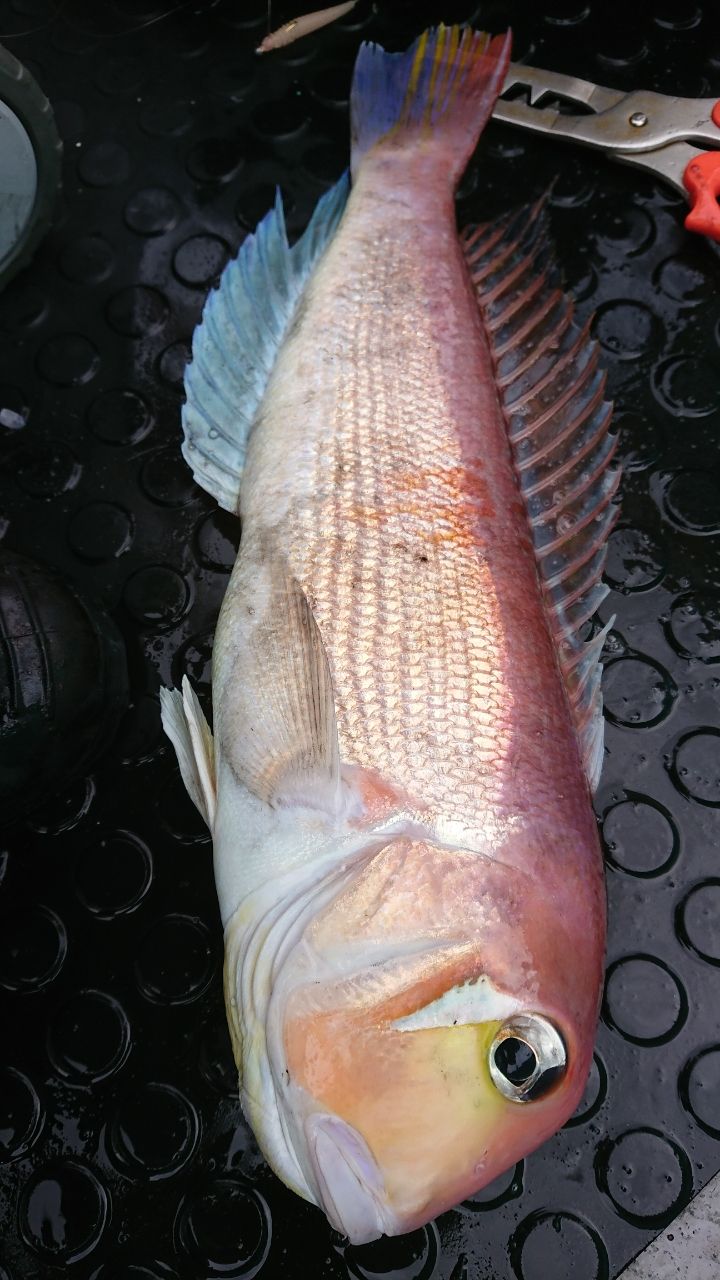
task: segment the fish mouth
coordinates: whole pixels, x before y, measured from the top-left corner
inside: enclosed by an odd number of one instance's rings
[[[364,1139],[357,1130],[335,1115],[314,1113],[305,1121],[305,1132],[315,1172],[320,1203],[333,1227],[347,1237],[352,1244],[363,1244],[378,1238],[383,1234],[396,1235],[404,1229],[388,1205],[382,1173]]]

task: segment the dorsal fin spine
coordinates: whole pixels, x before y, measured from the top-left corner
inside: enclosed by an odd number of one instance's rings
[[[558,373],[563,372],[577,357],[589,340],[590,321],[579,331],[573,344],[560,358],[557,363],[546,372],[537,382],[533,384],[522,394],[513,398],[508,397],[506,401],[506,412],[518,413],[526,403],[536,395],[545,390],[552,382]],[[594,349],[596,344],[592,343]]]
[[[507,373],[498,370],[497,380],[499,389],[502,393],[516,382],[521,382],[536,363],[539,357],[555,344],[560,333],[564,332],[567,327],[567,319],[566,315],[561,315],[554,327],[549,329],[544,332],[537,347],[530,351],[520,364]],[[507,351],[511,350],[513,344],[508,342]],[[495,352],[496,360],[500,358]]]
[[[495,356],[498,361],[518,344],[540,323],[551,313],[558,302],[565,298],[560,288],[549,294],[538,313],[530,313],[523,327],[517,332],[508,337],[504,343],[495,350]],[[564,328],[567,321],[563,315],[562,322],[558,324],[557,329]]]
[[[586,419],[586,405],[579,405],[575,416],[554,439],[549,439],[535,451],[518,460],[517,465],[518,471],[523,472],[530,470],[560,450],[574,439],[579,425]],[[591,412],[601,404],[605,387],[605,374],[597,376],[589,404]],[[547,416],[544,412],[538,418],[538,430],[546,424]],[[582,455],[578,452],[572,455],[569,462],[576,461]],[[536,491],[534,485],[527,485],[528,495]],[[521,443],[533,438],[532,433],[527,433]],[[552,473],[558,477],[563,473],[558,468],[558,473]],[[592,443],[592,439],[585,443],[589,448]],[[513,444],[517,443],[513,437]]]
[[[573,535],[580,533],[589,526],[592,522],[597,520],[602,512],[610,506],[615,495],[620,478],[612,474],[605,483],[605,487],[598,507],[590,511],[573,525]],[[566,539],[566,535],[562,533],[557,535],[553,541],[543,544],[539,549],[542,556],[552,554],[563,545]]]
[[[600,483],[615,494],[618,486],[620,477],[617,471],[609,468],[609,464],[615,452],[617,445],[617,440],[608,436],[608,444],[599,455],[599,460],[575,488],[570,488],[565,495],[552,505],[558,515],[562,515],[566,508],[585,495],[589,489]],[[536,539],[536,545],[545,545],[538,542],[542,525],[546,523],[546,510],[541,510],[538,514],[530,516],[530,523]]]
[[[486,292],[484,301],[486,306],[493,302],[505,292],[509,290],[512,286],[532,264],[537,255],[531,250],[510,269],[507,274],[501,277],[493,287]]]
[[[545,228],[544,200],[522,214],[505,219],[502,230],[482,228],[462,238],[494,362],[510,445],[534,543],[541,592],[578,737],[580,753],[591,789],[596,786],[602,765],[603,733],[600,656],[613,618],[587,643],[578,635],[609,592],[601,580],[609,534],[618,514],[614,501],[621,474],[610,466],[617,442],[607,434],[611,407],[605,399],[606,374],[598,368],[598,346],[589,339],[589,326],[574,323],[572,303],[557,286],[557,273]]]
[[[544,477],[535,484],[530,486],[526,490],[526,496],[533,496],[542,491],[551,484],[556,484],[581,460],[605,437],[612,411],[612,406],[608,404],[604,417],[600,421],[595,433],[585,441],[581,449],[573,455],[550,476]],[[595,404],[596,409],[600,408],[604,403],[601,397]],[[564,443],[568,442],[566,436]]]
[[[548,406],[535,418],[528,421],[523,429],[512,433],[512,441],[514,445],[531,436],[552,417],[568,404],[575,397],[577,393],[596,373],[597,361],[597,353],[592,351],[590,355],[586,358],[576,383],[568,386],[553,403]],[[606,379],[604,374],[601,374],[601,388],[604,389]],[[574,430],[571,423],[570,431]]]
[[[505,309],[496,315],[489,321],[488,326],[491,332],[495,332],[504,325],[515,313],[529,302],[535,294],[539,293],[547,282],[549,272],[549,268],[541,274],[537,276],[530,291],[524,295],[519,295],[511,299]]]
[[[468,264],[471,268],[473,281],[477,286],[492,272],[497,270],[515,251],[526,235],[526,228],[522,228],[516,237],[506,243],[497,258],[489,260],[487,256],[489,245],[472,248],[467,257]],[[502,233],[500,230],[497,237],[499,239]]]

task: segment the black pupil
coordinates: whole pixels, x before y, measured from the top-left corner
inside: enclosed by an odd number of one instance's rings
[[[498,1044],[494,1053],[494,1058],[497,1068],[510,1083],[516,1086],[521,1086],[531,1077],[537,1066],[537,1058],[531,1047],[524,1041],[515,1037],[507,1037]]]

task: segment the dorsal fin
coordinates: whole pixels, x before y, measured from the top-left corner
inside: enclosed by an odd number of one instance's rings
[[[186,403],[181,414],[184,434],[183,453],[196,479],[227,511],[236,512],[248,434],[262,400],[278,352],[295,317],[306,282],[333,235],[348,199],[349,181],[347,173],[319,201],[305,232],[292,248],[288,244],[282,202],[278,192],[275,206],[242,245],[238,256],[225,269],[218,289],[210,293],[193,339],[193,359],[185,375]]]
[[[598,369],[598,346],[575,321],[573,303],[563,291],[548,232],[545,198],[497,223],[482,226],[463,234],[464,250],[494,358],[512,454],[531,528],[545,605],[577,730],[583,762],[591,789],[596,787],[602,767],[603,733],[600,651],[612,621],[588,644],[581,639],[580,631],[609,592],[602,582],[607,540],[618,513],[613,500],[620,481],[620,469],[610,465],[618,441],[608,431],[612,406],[604,398],[605,374]]]

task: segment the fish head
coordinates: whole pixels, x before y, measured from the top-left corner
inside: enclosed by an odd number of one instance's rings
[[[489,1184],[558,1129],[573,1113],[582,1095],[591,1060],[602,978],[604,902],[596,887],[572,885],[561,894],[524,881],[515,869],[410,840],[393,842],[314,923],[304,942],[319,959],[314,981],[298,983],[285,1005],[283,1030],[289,1104],[293,1106],[296,1140],[313,1194],[334,1226],[356,1242],[410,1231]]]

